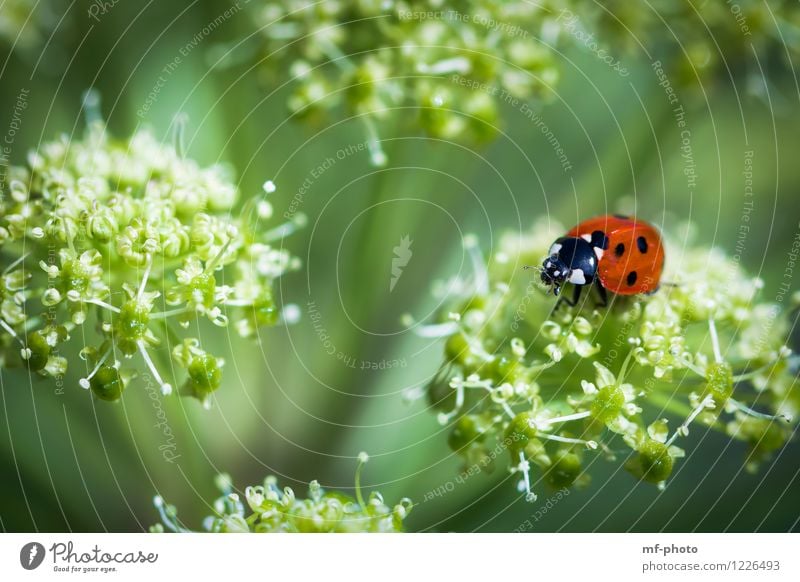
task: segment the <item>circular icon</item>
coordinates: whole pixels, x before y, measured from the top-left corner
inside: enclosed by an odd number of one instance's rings
[[[41,565],[45,557],[45,549],[43,545],[37,542],[30,542],[23,546],[20,552],[20,562],[23,568],[27,570],[32,570]]]

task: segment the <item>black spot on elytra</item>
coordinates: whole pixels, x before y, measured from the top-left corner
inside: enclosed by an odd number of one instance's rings
[[[626,281],[628,286],[632,286],[636,283],[637,279],[638,276],[636,271],[631,271],[628,275]]]
[[[602,230],[596,230],[591,233],[591,244],[596,247],[600,248],[603,250],[607,250],[609,246],[609,242],[608,238]]]
[[[639,236],[637,239],[636,243],[639,250],[642,254],[643,254],[647,253],[648,249],[648,244],[644,236]]]
[[[620,243],[616,245],[614,252],[616,257],[620,257],[624,254],[625,250],[625,246],[624,243]]]

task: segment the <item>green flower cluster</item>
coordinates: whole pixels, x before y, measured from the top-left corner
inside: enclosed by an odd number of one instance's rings
[[[781,64],[785,70],[790,59],[800,54],[800,6],[792,0],[690,3],[659,0],[649,3],[614,0],[600,4],[583,0],[562,0],[497,2],[478,0],[424,2],[420,0],[358,0],[354,1],[270,0],[258,11],[257,24],[264,39],[263,68],[275,83],[284,83],[287,69],[295,83],[287,105],[295,115],[316,120],[342,106],[347,115],[358,116],[366,126],[373,161],[377,166],[387,161],[378,140],[377,123],[390,121],[403,109],[416,117],[416,123],[432,137],[474,143],[493,139],[501,123],[499,111],[502,101],[548,99],[567,59],[560,52],[570,47],[594,51],[602,59],[617,59],[624,54],[664,61],[678,85],[696,86],[698,77],[706,85],[720,77],[744,75],[751,91],[763,85],[762,70]]]
[[[566,230],[551,221],[542,221],[526,235],[506,235],[486,265],[472,236],[464,242],[474,268],[474,278],[458,278],[438,287],[445,306],[435,324],[415,327],[422,336],[445,336],[445,363],[425,392],[431,407],[439,412],[439,422],[450,427],[449,445],[470,464],[484,460],[495,441],[505,443],[511,458],[511,471],[521,473],[520,488],[535,500],[532,464],[544,481],[559,489],[588,480],[583,466],[600,456],[613,461],[620,450],[630,450],[624,466],[637,477],[663,486],[684,452],[679,446],[692,425],[711,427],[748,444],[747,467],[751,470],[787,441],[792,431],[788,420],[797,417],[800,401],[794,359],[785,343],[790,330],[788,311],[758,299],[762,281],[748,277],[736,262],[717,249],[681,248],[666,240],[667,268],[661,289],[650,296],[614,297],[609,307],[597,307],[588,292],[576,308],[564,305],[554,310],[555,298],[546,295],[537,277],[529,277],[521,266],[541,264],[552,242]],[[800,301],[780,295],[775,302]],[[673,430],[667,418],[681,419]]]
[[[292,489],[288,487],[280,489],[274,476],[266,477],[263,486],[246,487],[244,495],[249,513],[239,495],[233,492],[230,476],[224,474],[217,476],[216,485],[224,494],[213,503],[216,515],[207,517],[204,522],[204,530],[215,533],[273,533],[277,532],[296,533],[306,533],[365,532],[378,533],[403,531],[403,522],[414,505],[406,497],[393,507],[387,506],[379,492],[372,492],[367,500],[363,498],[359,482],[361,469],[368,458],[365,453],[360,453],[355,485],[355,499],[341,493],[324,491],[316,480],[309,483],[309,498],[299,500]],[[158,495],[154,501],[164,523],[152,527],[151,532],[164,532],[164,526],[175,532],[190,532],[178,522],[176,508],[165,503]]]
[[[381,0],[334,1],[281,0],[266,2],[258,21],[266,41],[264,66],[282,83],[287,69],[298,83],[287,105],[297,115],[314,118],[343,104],[349,114],[359,116],[367,126],[373,162],[379,165],[386,161],[377,138],[375,122],[392,117],[397,109],[412,108],[420,127],[436,138],[483,141],[492,138],[496,132],[500,92],[519,98],[542,96],[558,77],[553,51],[538,39],[556,40],[557,12],[535,3],[474,0],[459,2],[436,2]],[[484,90],[474,89],[479,82]]]
[[[719,81],[744,79],[744,90],[758,93],[763,92],[766,71],[791,70],[791,63],[800,56],[800,36],[797,32],[800,22],[800,4],[791,0],[762,1],[758,0],[738,0],[734,2],[695,2],[667,0],[652,0],[648,3],[613,0],[602,3],[602,8],[593,2],[572,0],[567,3],[583,25],[594,30],[603,41],[616,45],[624,38],[624,46],[617,47],[641,54],[643,46],[650,54],[652,59],[665,61],[676,76],[676,84],[695,88],[699,80],[705,88]]]
[[[172,385],[159,370],[181,368],[186,372],[180,393],[196,397],[208,406],[210,394],[220,386],[223,359],[207,352],[197,337],[202,319],[222,328],[231,323],[241,336],[254,336],[257,328],[297,317],[296,306],[280,311],[273,298],[273,281],[298,263],[287,252],[270,246],[270,241],[285,236],[295,225],[285,225],[265,232],[261,221],[270,218],[272,208],[263,196],[248,203],[237,218],[231,214],[239,194],[224,166],[204,167],[182,156],[175,146],[162,144],[148,131],[139,131],[124,143],[112,140],[101,123],[92,123],[83,140],[58,139],[29,154],[27,165],[10,168],[0,194],[0,251],[3,267],[0,283],[0,366],[23,365],[36,374],[61,379],[67,370],[66,344],[77,339],[86,371],[79,384],[103,400],[118,400],[134,372],[120,364],[137,356],[166,395],[172,391]],[[265,191],[275,189],[268,181]]]

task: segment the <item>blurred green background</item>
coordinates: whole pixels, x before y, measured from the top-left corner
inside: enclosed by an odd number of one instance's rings
[[[301,494],[313,478],[328,487],[352,491],[356,455],[364,449],[372,456],[363,476],[367,489],[378,488],[390,503],[405,495],[421,503],[426,493],[454,480],[461,462],[447,447],[446,433],[422,400],[407,404],[403,391],[426,384],[441,363],[442,345],[407,332],[400,321],[404,313],[423,320],[437,305],[429,290],[435,281],[471,271],[460,242],[464,233],[475,233],[488,253],[505,230],[520,232],[545,214],[567,226],[600,212],[631,211],[669,229],[688,219],[697,226],[696,241],[735,252],[745,200],[745,155],[752,150],[754,205],[741,264],[765,280],[764,298],[774,297],[785,268],[790,243],[800,230],[797,194],[800,190],[798,84],[792,69],[765,72],[769,81],[756,97],[741,78],[681,90],[697,173],[697,187],[690,191],[681,156],[681,136],[666,96],[647,60],[632,53],[622,57],[631,74],[623,79],[584,49],[563,54],[557,97],[548,105],[530,104],[559,140],[573,168],[566,173],[543,133],[518,107],[504,106],[502,135],[486,148],[474,148],[426,138],[416,127],[400,124],[381,134],[390,162],[374,169],[363,149],[341,155],[365,140],[359,121],[342,118],[312,129],[287,117],[285,92],[265,83],[258,69],[247,64],[253,41],[244,40],[234,52],[244,64],[210,71],[209,56],[252,33],[248,5],[184,55],[180,51],[230,4],[225,2],[120,2],[94,20],[87,14],[94,2],[47,3],[37,37],[11,49],[15,36],[5,32],[0,61],[1,128],[8,127],[18,92],[29,89],[29,103],[13,145],[11,162],[21,162],[29,149],[59,134],[82,131],[81,95],[92,86],[101,93],[103,113],[113,133],[121,137],[146,124],[167,141],[175,113],[188,113],[187,150],[204,165],[223,160],[235,167],[243,197],[257,194],[267,178],[278,184],[271,200],[281,216],[308,179],[297,208],[309,217],[308,226],[283,243],[303,260],[303,269],[280,280],[280,302],[299,304],[304,314],[298,325],[262,330],[260,344],[209,328],[202,341],[227,359],[225,381],[210,412],[193,399],[165,398],[162,404],[175,439],[176,462],[166,462],[160,451],[164,438],[148,394],[134,384],[118,405],[95,401],[70,377],[61,396],[48,381],[35,382],[32,392],[23,371],[3,371],[0,422],[0,527],[6,531],[140,531],[158,520],[151,499],[157,492],[179,507],[181,520],[197,529],[214,496],[213,475],[225,470],[241,488],[272,474]],[[591,466],[592,484],[561,499],[536,523],[535,531],[784,531],[798,529],[800,448],[793,441],[754,476],[743,472],[744,445],[698,429],[688,437],[690,452],[663,492],[635,480],[616,465],[599,461]],[[538,503],[525,503],[501,462],[492,475],[477,475],[445,495],[417,505],[406,524],[411,531],[511,531],[543,507],[550,495],[543,488]],[[390,292],[392,249],[409,235],[413,257]],[[315,325],[307,315],[310,301],[320,315]],[[330,158],[335,161],[315,177],[311,172]],[[147,98],[162,78],[155,100]],[[181,63],[164,72],[178,55]]]

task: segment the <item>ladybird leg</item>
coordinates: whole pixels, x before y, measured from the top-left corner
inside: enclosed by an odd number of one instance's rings
[[[569,304],[569,300],[561,293],[561,287],[558,285],[554,285],[553,290],[553,294],[558,297],[558,299],[552,308],[548,315],[547,319],[552,319],[553,315],[557,312],[563,303]]]
[[[575,307],[579,300],[582,292],[583,286],[581,285],[573,285],[573,295],[571,300],[562,295],[561,299],[571,307]]]
[[[657,285],[654,289],[644,292],[644,296],[645,295],[649,296],[655,294],[659,289],[661,285]],[[665,283],[662,285],[669,286],[678,286],[676,285],[672,285]]]
[[[600,307],[606,307],[608,304],[608,297],[606,289],[603,285],[598,282],[596,285],[597,293],[599,297],[600,301],[598,305]]]

